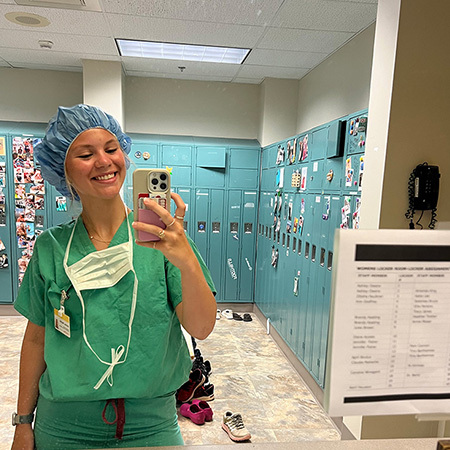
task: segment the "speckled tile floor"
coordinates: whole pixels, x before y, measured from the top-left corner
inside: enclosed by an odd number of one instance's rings
[[[207,444],[234,444],[221,428],[222,414],[228,410],[241,413],[246,426],[252,434],[252,442],[291,442],[307,440],[340,440],[339,433],[330,419],[310,393],[307,387],[253,313],[253,322],[241,322],[222,318],[218,320],[214,332],[204,341],[199,341],[198,345],[203,357],[211,362],[212,370],[210,381],[215,385],[215,400],[209,403],[214,412],[213,421],[200,426],[195,425],[188,419],[179,414],[179,422],[186,444],[196,445]],[[18,385],[18,369],[21,341],[27,320],[20,317],[0,317],[0,450],[6,450],[10,448],[14,428],[10,424],[11,413],[15,408]]]

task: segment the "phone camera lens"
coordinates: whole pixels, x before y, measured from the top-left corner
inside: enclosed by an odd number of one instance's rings
[[[167,177],[166,174],[162,173],[160,176],[160,179],[164,181],[164,179],[165,181]]]
[[[153,185],[157,185],[158,183],[158,179],[157,178],[153,178],[151,181],[151,182]]]
[[[164,190],[165,190],[167,186],[166,183],[161,183],[160,186],[161,189]]]

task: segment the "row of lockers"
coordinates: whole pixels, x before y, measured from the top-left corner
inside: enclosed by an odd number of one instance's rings
[[[255,302],[281,336],[320,385],[324,386],[333,259],[333,249],[335,230],[341,228],[359,228],[359,216],[364,165],[365,136],[367,128],[367,111],[361,111],[339,121],[335,121],[263,149],[259,223],[258,228],[255,294]],[[295,153],[292,149],[292,142],[296,142]],[[286,153],[281,156],[283,147]]]
[[[217,290],[217,300],[231,302],[252,302],[254,297],[254,272],[258,195],[257,191],[202,189],[178,188],[174,189],[183,199],[188,206],[185,217],[185,229],[196,244],[210,271]]]
[[[331,290],[331,273],[333,265],[333,247],[335,230],[339,228],[358,228],[360,200],[359,195],[325,194],[285,194],[279,216],[281,224],[278,231],[273,219],[274,215],[274,195],[270,192],[263,192],[261,196],[260,209],[260,222],[258,228],[258,247],[255,300],[259,307],[279,333],[321,386],[324,382],[330,294]],[[278,257],[274,267],[273,263],[274,253]],[[291,218],[289,212],[292,208]]]
[[[312,161],[316,161],[351,155],[364,152],[367,128],[367,110],[363,110],[347,116],[316,127],[308,131],[268,146],[264,148],[262,159],[262,169],[289,166],[297,166]]]
[[[131,163],[124,186],[124,199],[127,206],[132,207],[132,174],[136,168],[168,167],[171,172],[172,190],[181,196],[187,207],[184,225],[186,231],[196,244],[210,271],[217,290],[217,300],[231,302],[252,302],[254,297],[254,267],[255,259],[260,157],[261,150],[256,141],[232,140],[210,140],[195,138],[195,142],[190,142],[192,138],[184,138],[173,139],[161,137],[153,138],[132,135],[133,145],[130,155]]]
[[[2,288],[0,292],[0,303],[10,303],[16,296],[20,283],[32,254],[36,237],[51,225],[67,221],[79,213],[79,208],[63,197],[51,186],[44,182],[39,167],[34,158],[32,137],[17,134],[9,135],[0,133],[0,284]]]

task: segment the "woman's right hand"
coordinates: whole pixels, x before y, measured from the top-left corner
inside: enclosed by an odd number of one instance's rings
[[[34,433],[31,424],[22,424],[16,426],[16,428],[12,445],[11,450],[34,450]]]

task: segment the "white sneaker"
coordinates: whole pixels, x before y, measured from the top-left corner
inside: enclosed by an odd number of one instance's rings
[[[221,314],[223,314],[221,315],[227,319],[233,319],[233,313],[231,309],[227,309],[223,310]]]
[[[220,320],[221,316],[221,310],[219,309],[217,309],[216,314],[216,320]]]
[[[236,441],[243,441],[251,439],[251,435],[245,426],[241,415],[242,414],[236,413],[233,414],[231,411],[228,411],[224,414],[223,419],[222,428],[226,431],[231,440]]]

